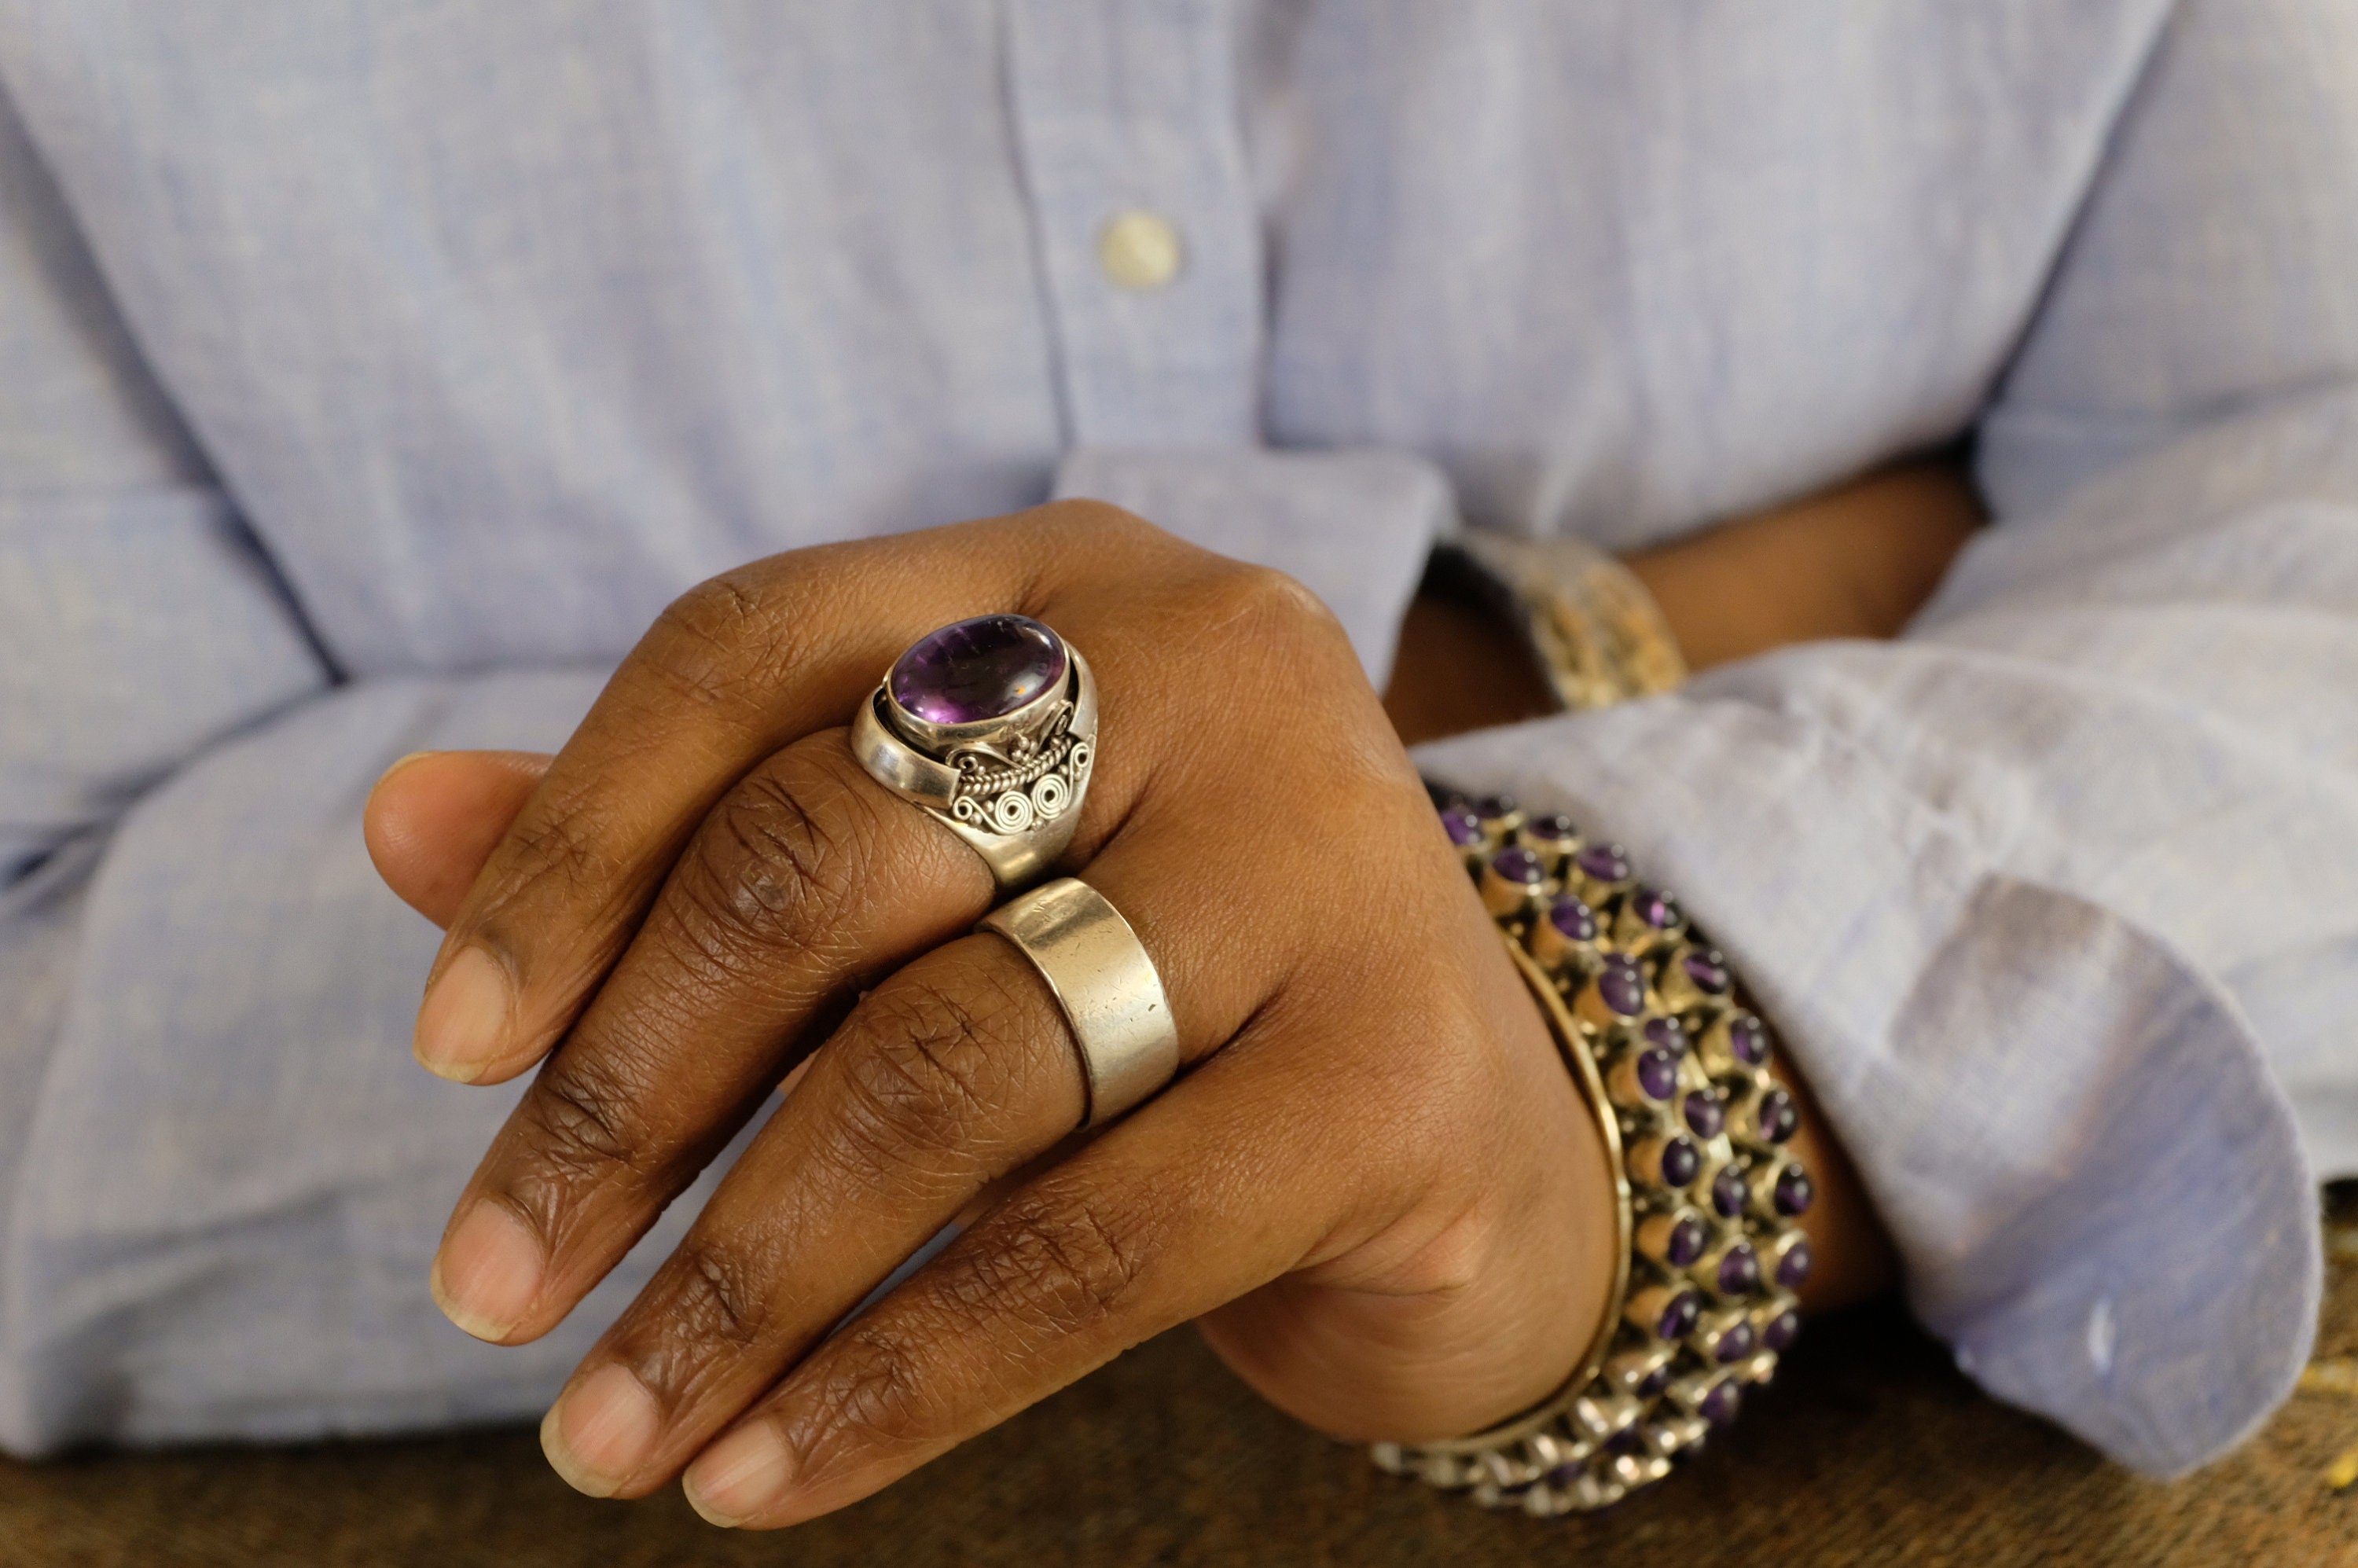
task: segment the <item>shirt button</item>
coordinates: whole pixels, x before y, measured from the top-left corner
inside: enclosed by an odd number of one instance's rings
[[[1166,286],[1179,274],[1184,260],[1184,246],[1177,230],[1167,219],[1150,211],[1133,210],[1120,212],[1106,222],[1098,236],[1098,252],[1101,268],[1111,281],[1125,288],[1148,292]]]

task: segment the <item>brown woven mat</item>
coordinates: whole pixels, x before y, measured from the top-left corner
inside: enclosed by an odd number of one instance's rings
[[[2245,1451],[2192,1479],[2168,1487],[2136,1479],[2036,1422],[1984,1400],[1895,1310],[1876,1309],[1816,1324],[1777,1385],[1681,1476],[1597,1518],[1549,1522],[1488,1513],[1376,1472],[1357,1453],[1305,1432],[1255,1401],[1185,1330],[1168,1335],[862,1506],[784,1534],[736,1536],[703,1526],[675,1492],[633,1504],[598,1503],[572,1495],[546,1469],[530,1432],[507,1430],[414,1441],[85,1456],[37,1466],[0,1462],[0,1564],[355,1568],[397,1565],[627,1568],[712,1563],[951,1565],[1325,1564],[1522,1568],[1536,1563],[1859,1564],[1968,1568],[2358,1564],[2358,1487],[2336,1493],[2324,1477],[2336,1457],[2358,1446],[2358,1394],[2303,1394]],[[2320,1354],[2358,1354],[2358,1266],[2336,1266]]]

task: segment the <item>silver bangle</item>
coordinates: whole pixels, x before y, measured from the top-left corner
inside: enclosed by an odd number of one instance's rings
[[[1734,974],[1670,896],[1641,884],[1619,846],[1587,842],[1560,816],[1531,819],[1502,797],[1470,803],[1445,797],[1441,815],[1599,1125],[1615,1168],[1621,1266],[1603,1330],[1572,1379],[1548,1401],[1495,1428],[1457,1441],[1374,1446],[1378,1465],[1445,1488],[1468,1488],[1479,1503],[1546,1516],[1602,1508],[1661,1477],[1736,1413],[1745,1387],[1766,1384],[1801,1329],[1796,1292],[1812,1266],[1808,1242],[1797,1221],[1815,1195],[1808,1174],[1785,1148],[1798,1128],[1798,1106],[1768,1069],[1773,1044],[1765,1022],[1740,1004]]]

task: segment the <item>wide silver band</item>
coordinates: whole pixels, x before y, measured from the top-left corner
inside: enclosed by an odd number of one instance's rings
[[[894,793],[932,814],[977,849],[1002,894],[1031,886],[1052,867],[1074,837],[1094,761],[1098,700],[1092,673],[1078,651],[1064,644],[1071,665],[1067,679],[1055,692],[1002,719],[969,725],[924,725],[899,710],[882,682],[855,715],[850,741],[855,756],[870,774]]]
[[[1129,1110],[1166,1086],[1178,1070],[1179,1041],[1166,993],[1152,959],[1121,914],[1089,884],[1069,878],[1051,882],[1012,900],[984,918],[978,925],[1004,936],[1024,953],[1051,988],[1072,1030],[1087,1087],[1084,1126],[1095,1127]]]

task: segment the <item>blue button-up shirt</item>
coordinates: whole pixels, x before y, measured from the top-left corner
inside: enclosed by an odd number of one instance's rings
[[[565,1330],[520,1351],[477,1346],[439,1319],[423,1282],[446,1208],[511,1099],[417,1072],[404,1045],[433,935],[375,883],[355,823],[377,771],[417,748],[558,744],[644,622],[692,581],[757,555],[1093,492],[1303,579],[1336,609],[1378,676],[1431,540],[1456,520],[1638,546],[1968,434],[1997,520],[1899,643],[1812,644],[1733,667],[1668,698],[1482,734],[1431,752],[1433,771],[1569,809],[1667,877],[1740,964],[1822,1098],[1900,1247],[1914,1305],[1985,1386],[2160,1473],[2219,1454],[2284,1397],[2310,1336],[2320,1273],[2312,1181],[2358,1160],[2358,15],[2338,0],[1661,5],[1659,0],[984,0],[209,4],[0,0],[0,1443],[374,1430],[533,1411],[678,1227],[676,1217]],[[1169,223],[1179,271],[1109,276],[1099,236],[1124,211]]]

